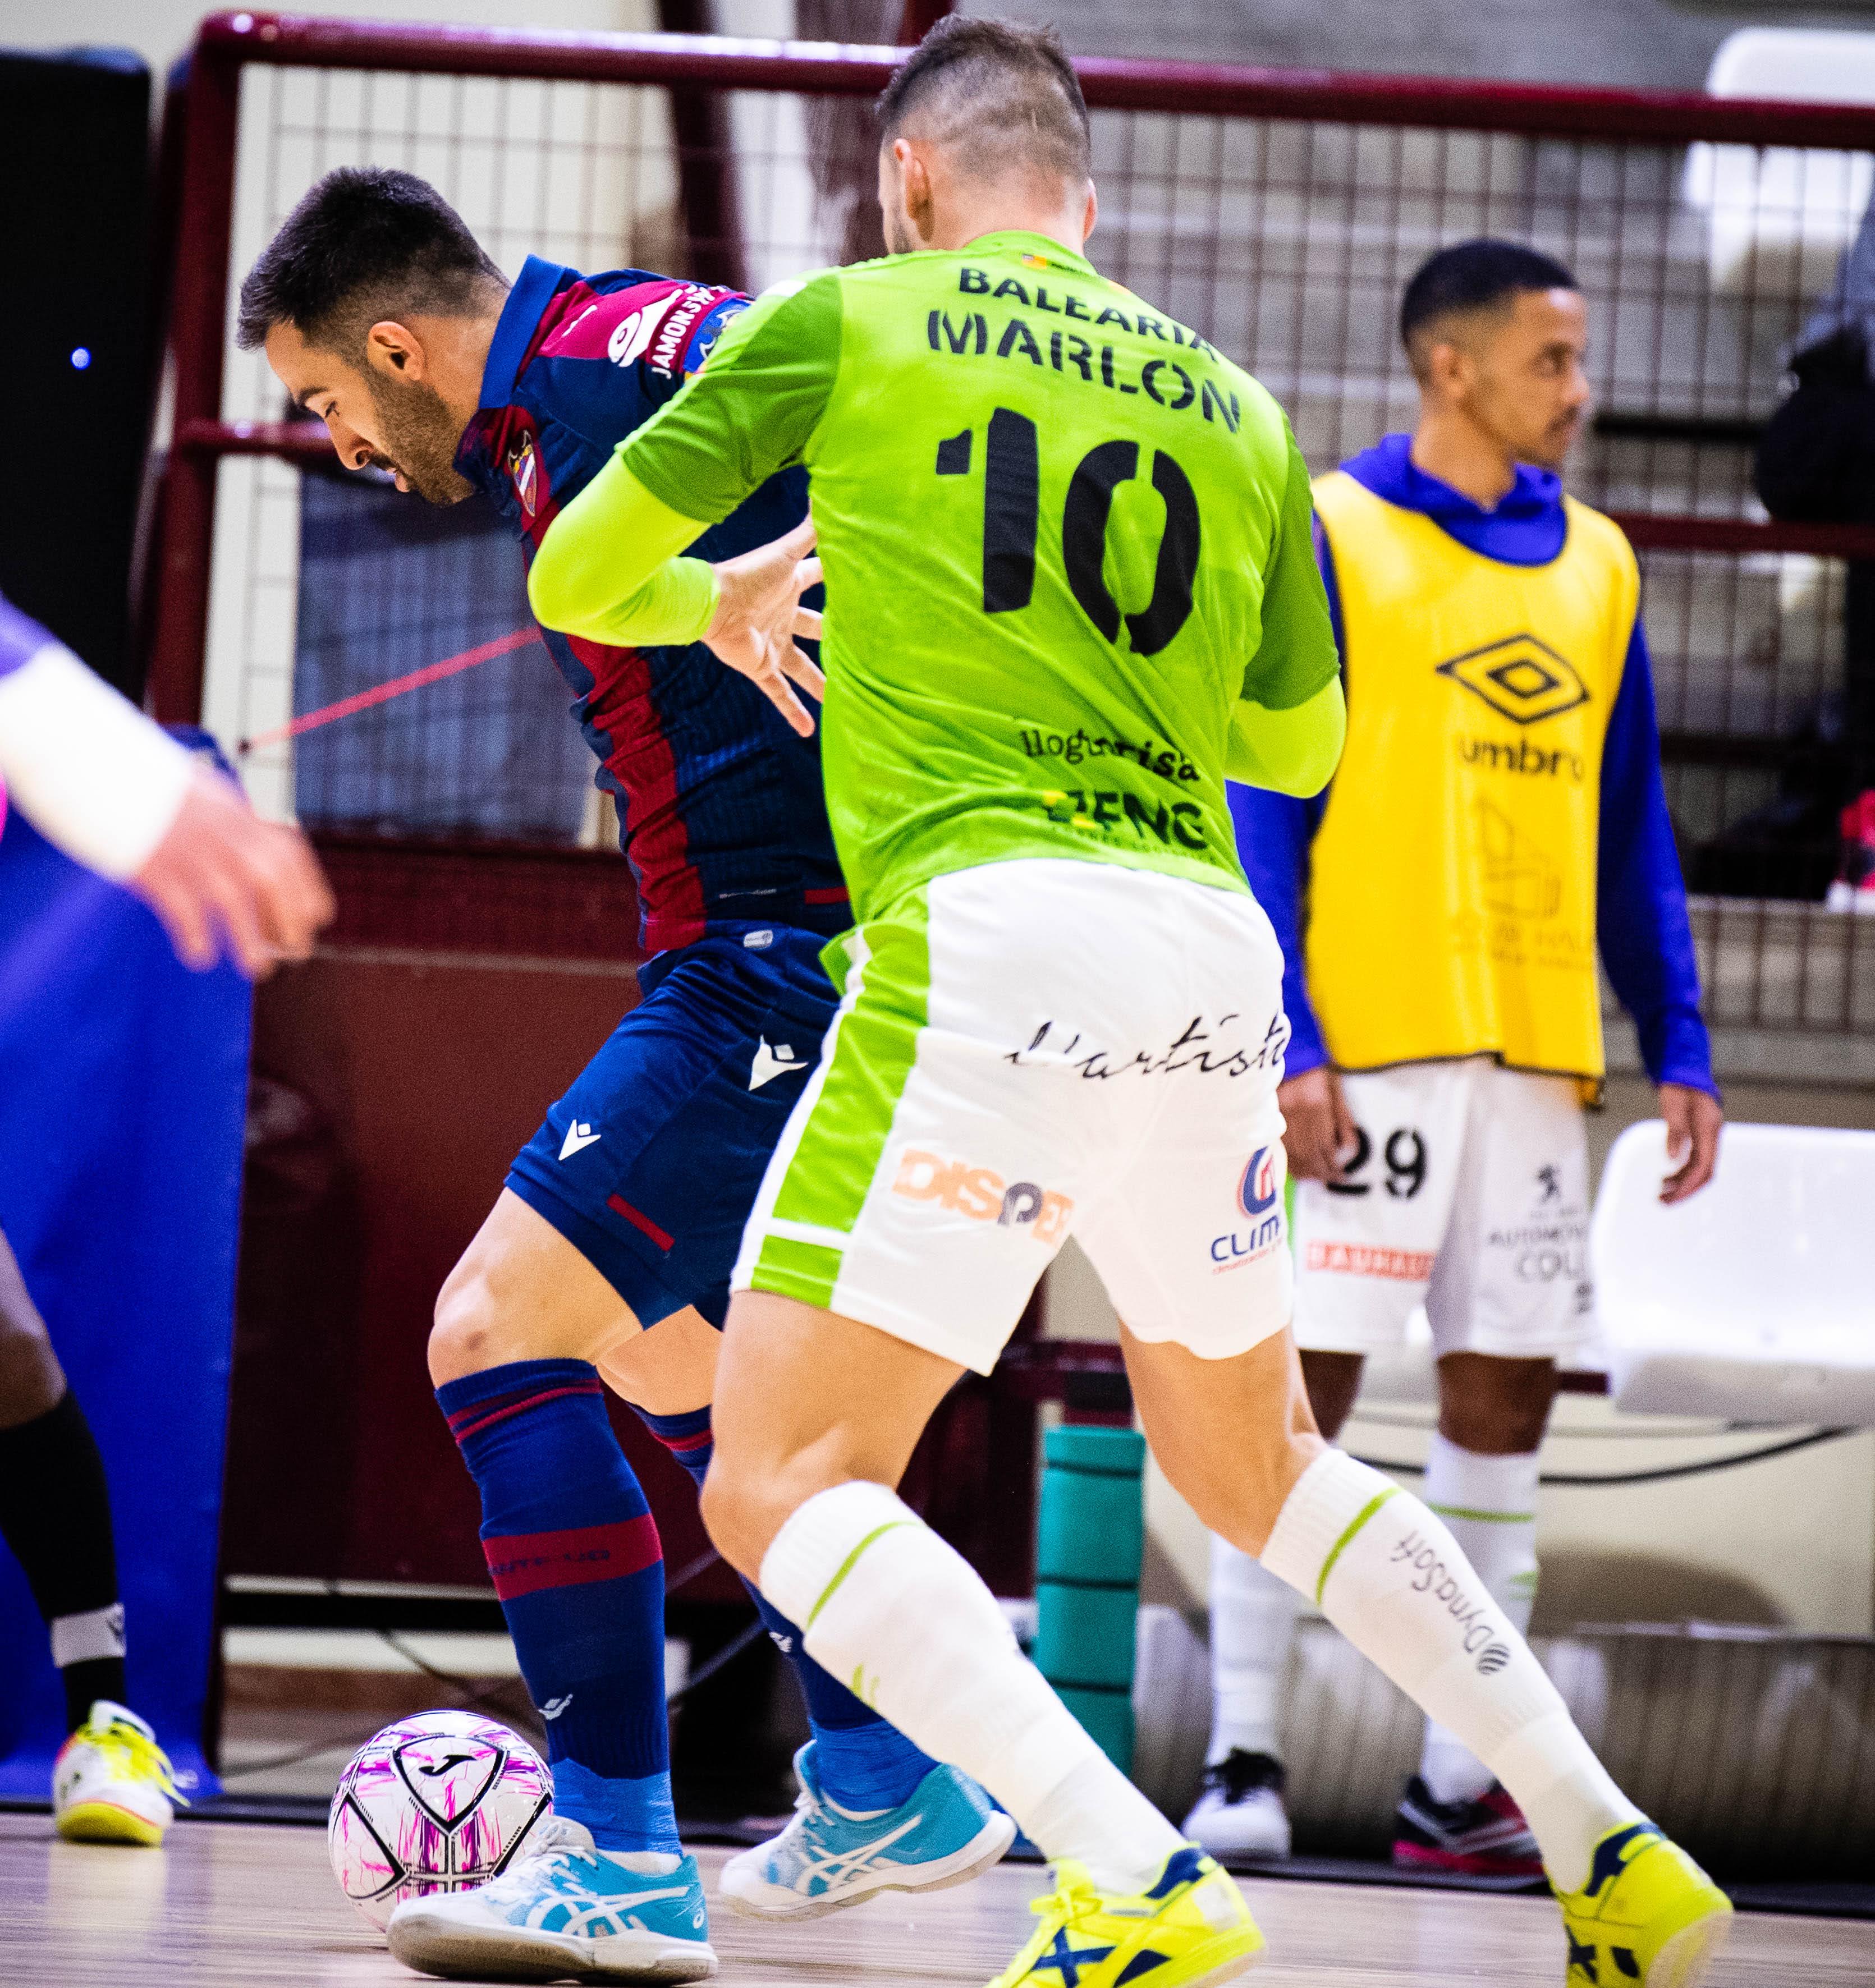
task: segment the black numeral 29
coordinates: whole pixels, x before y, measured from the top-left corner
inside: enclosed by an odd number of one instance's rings
[[[1415,1128],[1403,1127],[1393,1130],[1386,1138],[1382,1152],[1387,1170],[1386,1190],[1394,1198],[1412,1199],[1424,1184],[1428,1160],[1422,1134]],[[1372,1141],[1365,1128],[1355,1126],[1356,1149],[1342,1169],[1342,1178],[1325,1183],[1331,1193],[1359,1196],[1369,1193],[1372,1183],[1359,1178],[1373,1155]]]
[[[1084,455],[1070,479],[1061,530],[1064,566],[1074,598],[1105,640],[1116,643],[1123,620],[1135,654],[1152,656],[1168,645],[1191,614],[1201,534],[1198,503],[1189,477],[1164,450],[1153,454],[1151,482],[1166,506],[1166,523],[1158,552],[1152,595],[1144,610],[1123,615],[1102,576],[1107,529],[1115,489],[1139,473],[1139,448],[1134,441],[1118,439],[1101,443]],[[1037,424],[1019,412],[997,407],[989,421],[985,452],[982,606],[987,614],[1025,609],[1032,600],[1039,521],[1039,458]],[[938,445],[936,470],[939,476],[969,474],[973,431],[968,430]]]

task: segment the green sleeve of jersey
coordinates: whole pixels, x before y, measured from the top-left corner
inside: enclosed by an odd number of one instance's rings
[[[1235,708],[1226,755],[1226,773],[1233,780],[1306,800],[1325,788],[1339,760],[1345,735],[1345,706],[1338,674],[1305,702],[1291,708],[1271,710],[1248,702],[1240,702]]]
[[[618,456],[645,489],[675,510],[705,523],[719,522],[771,475],[800,462],[834,387],[841,349],[841,291],[838,276],[829,272],[797,286],[769,291],[729,323],[702,370],[651,419],[619,445]]]
[[[1240,696],[1268,711],[1288,711],[1304,704],[1339,674],[1340,666],[1327,597],[1314,549],[1312,499],[1308,469],[1285,421],[1288,460],[1287,478],[1277,531],[1265,571],[1260,647],[1247,667]]]
[[[615,455],[549,527],[529,570],[530,605],[543,626],[618,646],[685,644],[701,638],[715,612],[718,589],[712,568],[702,560],[677,556],[699,536],[698,521],[668,506],[645,490]]]

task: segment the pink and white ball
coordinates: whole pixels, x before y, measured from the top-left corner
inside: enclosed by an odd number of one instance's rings
[[[333,1870],[347,1898],[381,1931],[402,1900],[437,1892],[465,1890],[487,1882],[505,1869],[552,1807],[551,1771],[524,1739],[499,1723],[472,1712],[445,1710],[418,1714],[383,1729],[360,1750],[340,1777],[328,1820],[328,1851]]]

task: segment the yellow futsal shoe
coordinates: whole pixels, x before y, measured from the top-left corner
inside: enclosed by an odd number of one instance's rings
[[[1626,1983],[1643,1983],[1646,1988],[1694,1988],[1729,1933],[1732,1911],[1729,1900],[1691,1858],[1650,1824],[1640,1822],[1610,1831],[1597,1844],[1589,1876],[1579,1892],[1557,1892],[1569,1947],[1565,1988],[1622,1988]]]
[[[1252,1966],[1265,1943],[1234,1881],[1197,1846],[1187,1844],[1171,1854],[1157,1883],[1148,1892],[1135,1895],[1102,1893],[1081,1865],[1065,1859],[1056,1865],[1057,1890],[1031,1905],[1041,1922],[1027,1944],[990,1988],[1196,1988],[1234,1979]]]
[[[123,1706],[101,1699],[93,1705],[86,1723],[68,1738],[55,1761],[53,1775],[54,1812],[57,1833],[69,1841],[124,1843],[151,1847],[159,1846],[179,1800],[171,1764],[147,1723]]]

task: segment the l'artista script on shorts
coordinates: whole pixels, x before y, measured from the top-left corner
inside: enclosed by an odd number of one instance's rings
[[[1163,1049],[1140,1049],[1129,1053],[1083,1046],[1082,1032],[1051,1019],[1041,1023],[1025,1046],[1007,1053],[1003,1060],[1017,1067],[1037,1062],[1065,1063],[1085,1079],[1107,1079],[1128,1075],[1161,1076],[1190,1070],[1234,1077],[1278,1067],[1291,1035],[1288,1019],[1280,1009],[1270,1019],[1256,1047],[1248,1046],[1233,1026],[1244,1019],[1238,1013],[1227,1013],[1213,1022],[1202,1015],[1193,1016],[1173,1042]]]

